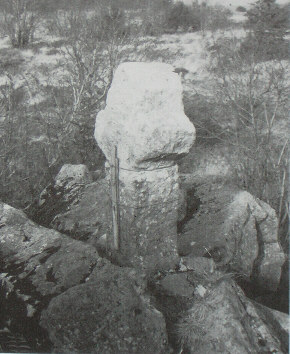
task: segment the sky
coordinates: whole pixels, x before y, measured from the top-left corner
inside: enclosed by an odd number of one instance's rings
[[[251,4],[255,2],[255,0],[208,0],[208,3],[213,4],[211,5],[218,4],[228,6],[233,10],[235,10],[238,6],[242,6],[246,7]],[[290,1],[288,0],[277,0],[276,2],[280,4],[284,4]],[[192,2],[192,0],[182,0],[187,4],[191,4]]]

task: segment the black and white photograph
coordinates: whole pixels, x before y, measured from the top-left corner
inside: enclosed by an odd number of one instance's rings
[[[290,0],[0,0],[0,353],[113,354],[287,354],[289,350],[289,178]]]

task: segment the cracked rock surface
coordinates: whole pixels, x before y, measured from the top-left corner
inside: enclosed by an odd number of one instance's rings
[[[118,155],[121,167],[132,169],[148,169],[173,166],[179,157],[187,154],[195,139],[195,129],[193,125],[185,114],[182,99],[182,86],[180,78],[171,65],[157,62],[148,63],[142,62],[128,62],[120,64],[115,73],[106,101],[106,108],[98,113],[95,126],[95,137],[107,160],[111,162],[114,145],[118,147]]]
[[[274,210],[267,204],[245,191],[239,190],[233,186],[220,184],[209,178],[200,181],[189,175],[184,184],[188,190],[194,191],[194,196],[197,200],[197,205],[193,214],[182,226],[179,237],[179,250],[181,254],[191,254],[196,256],[207,255],[215,260],[217,264],[223,265],[255,282],[260,286],[272,291],[276,290],[280,281],[282,267],[285,261],[285,256],[278,239],[278,221]]]
[[[196,300],[191,308],[182,315],[177,326],[177,330],[182,350],[188,353],[219,353],[223,354],[240,353],[288,353],[288,334],[283,325],[284,321],[288,319],[288,315],[279,313],[282,318],[277,319],[277,315],[267,308],[262,306],[256,307],[256,304],[251,302],[233,280],[226,276],[224,277],[216,273],[216,279],[204,285],[205,292]]]
[[[167,337],[165,322],[162,314],[150,305],[150,300],[143,295],[144,279],[130,268],[117,267],[107,262],[103,267],[95,270],[91,275],[86,283],[71,288],[55,298],[50,303],[47,310],[43,312],[41,319],[42,326],[46,328],[54,345],[54,350],[63,353],[127,353],[170,353]]]
[[[130,353],[140,352],[142,348],[151,348],[153,353],[168,353],[167,336],[163,317],[143,295],[145,279],[137,277],[131,269],[117,267],[99,256],[95,248],[88,244],[71,238],[56,231],[40,226],[29,220],[24,213],[4,203],[0,203],[0,252],[1,256],[0,273],[1,326],[8,325],[11,331],[22,334],[35,352],[48,352],[55,350],[62,352],[100,353],[99,349],[107,353],[123,352]],[[87,337],[89,332],[90,342]]]
[[[99,237],[103,235],[111,229],[110,190],[109,182],[104,179],[99,179],[96,181],[92,181],[92,176],[85,165],[67,165],[63,166],[55,178],[54,182],[45,188],[41,194],[38,203],[29,209],[28,212],[35,222],[44,226],[53,228],[75,239],[86,241],[90,240],[95,245]]]

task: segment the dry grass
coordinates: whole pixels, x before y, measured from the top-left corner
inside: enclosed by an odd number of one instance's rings
[[[203,344],[209,345],[214,348],[220,344],[217,338],[212,338],[207,333],[210,326],[210,320],[209,316],[211,311],[217,307],[219,303],[223,301],[223,294],[221,294],[217,285],[223,281],[231,280],[236,275],[233,273],[226,273],[219,271],[212,273],[206,273],[201,277],[199,273],[198,278],[202,284],[207,284],[206,289],[207,291],[204,297],[197,297],[193,307],[185,313],[176,325],[176,332],[181,350],[188,350],[193,353],[197,352]]]

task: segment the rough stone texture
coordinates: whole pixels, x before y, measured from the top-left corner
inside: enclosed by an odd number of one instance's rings
[[[89,245],[72,239],[55,231],[37,225],[27,218],[24,213],[4,203],[0,203],[0,227],[1,285],[0,289],[1,303],[1,321],[8,320],[11,328],[24,334],[36,351],[47,350],[48,343],[45,335],[39,330],[38,319],[41,312],[48,304],[51,298],[71,287],[84,282],[94,268],[102,261],[95,249]]]
[[[189,254],[197,256],[206,255],[212,257],[220,265],[226,265],[231,269],[250,279],[266,289],[275,291],[280,283],[281,269],[285,260],[284,254],[278,240],[278,221],[274,210],[268,205],[244,191],[240,191],[229,185],[223,185],[209,178],[202,181],[193,179],[184,182],[190,190],[194,189],[194,196],[197,200],[197,207],[182,228],[179,238],[179,252],[184,255]]]
[[[168,268],[173,267],[178,262],[177,251],[177,214],[179,191],[177,166],[171,167],[154,171],[147,171],[137,172],[120,170],[120,177],[121,231],[121,253],[131,260],[132,264],[138,265],[151,270]]]
[[[100,258],[95,248],[88,244],[73,239],[56,231],[39,226],[28,219],[24,213],[0,202],[0,247],[1,261],[0,275],[1,323],[9,323],[10,330],[22,333],[35,352],[49,352],[54,349],[60,352],[101,353],[140,353],[148,350],[153,353],[170,353],[164,320],[161,314],[150,305],[149,299],[144,296],[146,283],[143,274],[138,275],[133,269],[114,266],[107,260]],[[39,326],[39,319],[43,312],[41,323],[44,329]],[[45,330],[48,331],[50,342]]]
[[[205,292],[195,301],[193,306],[183,317],[178,323],[177,330],[181,346],[180,350],[184,350],[189,353],[215,353],[228,354],[235,353],[239,354],[248,353],[288,353],[288,342],[281,338],[282,325],[276,320],[270,320],[270,317],[261,316],[251,301],[246,298],[240,288],[231,280],[227,277],[221,277],[212,282],[205,288]]]
[[[208,279],[214,276],[213,261],[210,259],[199,257],[185,257],[180,260],[179,268],[177,266],[177,271],[163,272],[156,273],[149,281],[149,287],[156,300],[155,306],[163,313],[166,320],[167,329],[171,346],[175,349],[175,352],[180,352],[179,344],[179,340],[177,337],[176,324],[182,313],[191,308],[196,300],[196,296],[204,291],[203,283],[208,283]]]
[[[112,219],[111,214],[110,186],[106,180],[102,178],[92,183],[90,174],[86,166],[82,165],[64,165],[55,179],[55,182],[47,187],[41,194],[40,202],[29,211],[29,215],[37,222],[47,227],[51,227],[76,239],[84,241],[90,241],[94,246],[97,242],[99,237],[106,233],[110,232]]]
[[[178,213],[178,222],[180,222],[186,217],[187,209],[187,201],[186,199],[187,195],[185,190],[181,188],[179,190],[179,196]]]
[[[268,308],[248,299],[239,287],[233,280],[233,274],[213,269],[212,260],[200,257],[185,257],[181,259],[179,271],[165,274],[157,274],[155,278],[151,279],[150,288],[156,299],[156,307],[165,315],[170,342],[176,353],[182,352],[191,353],[268,353],[272,352],[287,353],[288,345],[288,326],[289,316],[285,314]]]
[[[253,302],[259,316],[260,316],[264,323],[266,323],[270,329],[272,333],[275,333],[279,339],[281,343],[282,348],[287,352],[289,351],[287,349],[289,345],[289,315],[285,313],[271,309],[271,308],[264,306],[256,302]]]
[[[55,178],[54,182],[48,185],[42,192],[38,201],[30,207],[27,211],[28,214],[33,220],[42,225],[48,227],[56,215],[60,213],[64,213],[69,210],[70,206],[78,203],[78,200],[84,188],[84,186],[92,182],[92,176],[85,165],[77,165],[65,164],[61,169]]]
[[[86,241],[89,240],[94,246],[101,235],[110,233],[112,218],[110,191],[107,181],[104,179],[85,185],[83,188],[77,199],[74,203],[68,205],[67,211],[59,212],[53,219],[49,225],[61,232],[68,234],[72,237],[77,239]]]
[[[213,273],[215,269],[215,265],[214,260],[203,257],[193,257],[189,256],[187,257],[182,257],[179,264],[180,270],[185,271],[193,271],[198,274],[202,275],[204,274]]]
[[[187,153],[194,142],[195,134],[194,127],[184,113],[182,99],[182,87],[180,77],[175,73],[171,65],[160,63],[135,63],[124,63],[119,66],[115,73],[113,81],[107,97],[106,108],[98,114],[95,127],[95,138],[106,156],[107,160],[111,162],[114,145],[118,147],[118,154],[121,166],[125,168],[142,169],[154,168],[162,166],[170,166],[174,164],[174,160]]]
[[[92,177],[86,165],[78,164],[80,165],[64,164],[55,179],[55,184],[58,186],[66,186],[66,188],[69,188],[77,184],[87,184],[91,182],[92,182]]]
[[[48,308],[43,314],[41,320],[42,326],[48,330],[50,338],[54,345],[54,351],[64,353],[149,353],[171,353],[168,344],[165,323],[161,314],[151,306],[149,300],[140,295],[144,290],[144,282],[142,277],[129,268],[121,268],[108,264],[92,274],[86,284],[75,286],[52,300]]]
[[[160,282],[160,288],[169,296],[180,297],[191,300],[193,298],[194,294],[194,286],[188,281],[186,273],[172,273],[174,274],[169,274],[164,277]]]
[[[30,210],[30,214],[34,213],[34,219],[47,226],[51,227],[76,239],[84,241],[88,241],[95,246],[97,245],[100,237],[106,235],[109,240],[111,238],[112,220],[111,197],[110,182],[106,179],[100,179],[96,181],[86,184],[79,185],[78,192],[72,196],[71,189],[62,188],[60,190],[55,183],[42,192],[42,203]],[[184,219],[186,211],[186,196],[184,191],[179,190],[178,203],[178,219]],[[55,192],[49,193],[49,189]],[[164,201],[161,202],[163,208]],[[173,230],[176,230],[174,225]],[[70,194],[71,198],[68,197]]]
[[[282,270],[283,265],[285,260],[285,256],[281,249],[281,245],[277,242],[268,244],[264,244],[262,258],[262,260],[257,270],[257,274],[255,278],[260,286],[265,287],[272,290],[276,290],[279,284],[281,276]]]
[[[5,261],[7,272],[12,269],[17,277],[31,283],[36,291],[43,295],[55,294],[81,282],[90,272],[97,262],[99,257],[95,249],[88,245],[72,239],[56,231],[47,229],[37,225],[28,219],[24,213],[11,207],[6,204],[0,203],[0,213],[2,226],[0,230],[1,250],[1,256]]]
[[[183,112],[182,89],[180,78],[174,71],[172,66],[160,63],[123,63],[117,69],[107,97],[107,104],[105,110],[98,113],[95,126],[95,137],[107,159],[108,165],[112,164],[114,151],[116,146],[120,168],[120,190],[121,242],[120,253],[126,256],[132,264],[145,268],[149,271],[173,267],[177,264],[177,235],[178,203],[180,196],[176,161],[188,152],[195,139],[195,128]]]

